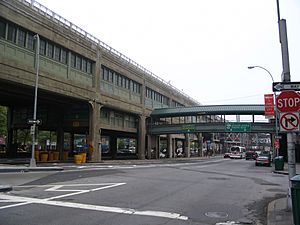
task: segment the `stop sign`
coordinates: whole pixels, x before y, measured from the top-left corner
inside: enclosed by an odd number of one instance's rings
[[[300,96],[297,92],[293,91],[284,91],[280,93],[276,99],[276,104],[278,111],[283,112],[295,112],[299,110],[300,108]]]

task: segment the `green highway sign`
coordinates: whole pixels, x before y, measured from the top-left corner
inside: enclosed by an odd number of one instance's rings
[[[225,131],[228,132],[250,132],[252,129],[252,125],[251,123],[241,122],[228,122],[226,123],[225,124]]]
[[[195,125],[183,125],[181,129],[184,131],[191,132],[196,130]]]

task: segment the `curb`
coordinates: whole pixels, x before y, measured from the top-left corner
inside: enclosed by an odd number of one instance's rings
[[[65,169],[62,167],[0,167],[0,173],[17,172],[27,172],[46,171],[61,171]]]
[[[12,190],[12,186],[4,185],[0,185],[0,192],[8,192]]]
[[[289,175],[288,171],[285,171],[281,170],[283,171],[275,170],[274,169],[273,173],[287,175]]]

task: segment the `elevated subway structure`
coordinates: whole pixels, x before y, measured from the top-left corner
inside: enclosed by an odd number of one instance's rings
[[[34,92],[36,73],[36,43],[34,38],[37,33],[40,38],[39,61],[39,70],[37,119],[43,122],[38,126],[39,134],[48,132],[49,136],[38,139],[37,145],[43,152],[48,152],[48,147],[53,146],[53,151],[59,152],[60,160],[65,160],[65,154],[74,157],[76,145],[80,149],[84,144],[90,154],[90,160],[96,162],[105,159],[136,158],[145,159],[145,152],[146,120],[154,108],[199,105],[198,102],[131,59],[74,24],[36,1],[24,0],[0,0],[0,7],[0,106],[7,108],[7,137],[4,138],[7,149],[0,149],[0,157],[16,158],[31,155],[28,146],[32,145],[31,140],[25,137],[30,135],[30,125],[27,121],[32,120]],[[26,145],[25,149],[19,149],[19,145]],[[48,138],[52,145],[48,146]]]
[[[260,133],[275,133],[275,125],[274,121],[259,122],[255,120],[255,116],[263,116],[265,112],[264,109],[264,105],[201,105],[201,106],[155,109],[151,114],[151,119],[148,125],[148,134],[171,134],[180,133],[203,132],[210,132],[229,133],[234,132],[229,126],[230,121],[226,119],[226,116],[246,115],[251,117],[251,121],[247,123],[251,124],[251,128],[246,128],[245,132]]]
[[[223,144],[229,143],[229,137],[234,136],[240,140],[242,135],[246,134],[253,135],[258,133],[263,134],[275,134],[275,120],[265,120],[261,121],[265,112],[264,105],[200,105],[198,106],[156,109],[151,113],[151,117],[148,121],[147,128],[148,139],[152,148],[158,148],[158,145],[153,143],[160,142],[161,137],[167,139],[168,153],[169,156],[176,156],[174,148],[177,148],[177,144],[172,142],[174,135],[184,135],[184,141],[182,145],[186,154],[185,157],[190,157],[190,143],[194,136],[200,149],[203,147],[203,141],[215,142],[221,146]],[[247,121],[238,121],[232,122],[232,117],[239,118],[242,116],[248,117]],[[235,139],[231,144],[241,144]],[[198,151],[198,155],[202,157],[201,152]]]

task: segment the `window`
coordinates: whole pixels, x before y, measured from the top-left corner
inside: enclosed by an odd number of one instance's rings
[[[133,86],[132,91],[139,94],[141,93],[141,85],[138,83],[134,81],[133,82]],[[149,94],[149,90],[147,88],[146,94]]]
[[[82,59],[82,70],[83,72],[87,72],[87,60],[86,59]]]
[[[76,55],[76,69],[80,70],[81,68],[81,57]]]
[[[61,51],[61,60],[60,61],[65,64],[67,64],[67,51],[66,50],[62,48]]]
[[[76,60],[75,62],[76,57],[72,52],[71,59],[71,65],[74,69],[76,65]]]
[[[35,49],[34,48],[34,38],[33,34],[29,33],[27,33],[27,48],[31,50]]]
[[[47,55],[49,58],[53,58],[53,49],[54,47],[52,43],[48,43],[47,48]]]
[[[118,81],[117,85],[119,86],[122,86],[122,79],[121,75],[118,74],[117,77],[117,83]]]
[[[92,74],[92,63],[93,62],[89,61],[87,63],[87,73]]]
[[[0,20],[0,36],[1,38],[5,38],[6,30],[6,23],[4,21]]]
[[[125,83],[124,81],[125,85],[126,90],[127,89],[130,89],[130,84],[129,86],[130,83],[128,78],[124,78]]]
[[[9,24],[8,29],[7,41],[8,40],[14,42],[16,42],[16,29],[13,25]]]
[[[109,81],[113,83],[113,77],[114,75],[112,71],[110,69],[109,74]]]
[[[108,78],[108,69],[107,68],[103,68],[103,80],[106,80],[107,82]]]
[[[60,61],[60,47],[56,46],[54,46],[54,60],[59,61]]]
[[[19,29],[18,32],[18,42],[17,44],[22,47],[25,47],[26,41],[26,32],[23,30]]]
[[[40,54],[42,55],[46,55],[46,41],[42,39],[40,39]]]

